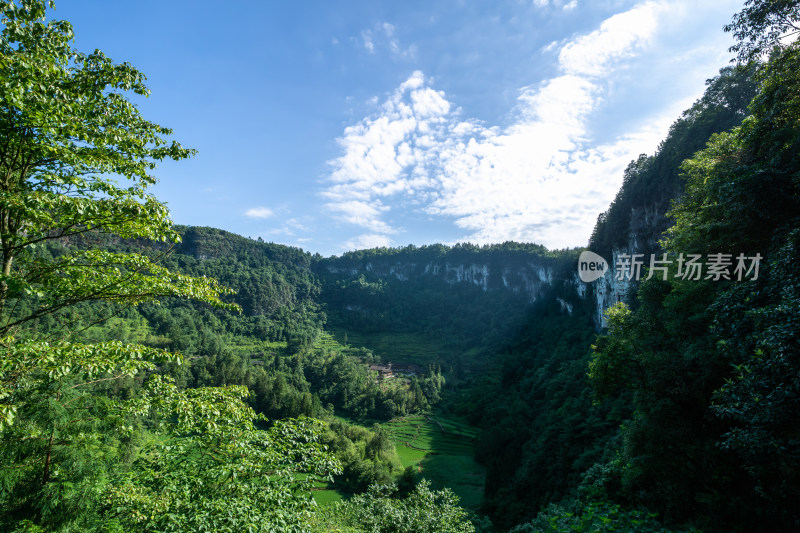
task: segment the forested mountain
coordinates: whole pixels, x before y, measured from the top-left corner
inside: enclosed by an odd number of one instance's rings
[[[609,258],[614,250],[633,249],[646,254],[655,251],[662,234],[672,223],[667,214],[673,201],[681,195],[685,186],[681,169],[682,162],[704,147],[713,134],[727,131],[741,123],[748,113],[748,106],[756,93],[757,85],[754,75],[755,65],[740,67],[726,67],[714,78],[707,80],[705,94],[673,123],[666,137],[652,156],[643,155],[630,163],[624,174],[622,186],[606,212],[600,214],[589,241],[589,249]]]
[[[575,306],[572,316],[565,316],[552,297],[534,309],[520,337],[510,342],[503,357],[503,371],[499,383],[481,396],[494,401],[477,403],[474,420],[484,420],[485,436],[480,454],[488,466],[486,499],[488,508],[509,525],[548,503],[557,502],[577,486],[584,475],[598,475],[596,465],[614,455],[619,424],[630,415],[630,396],[598,402],[585,376],[598,319],[613,302],[636,293],[629,280],[617,280],[613,264],[607,275],[587,287],[590,301]],[[755,89],[753,69],[738,69],[730,67],[708,82],[706,93],[674,123],[655,155],[642,156],[628,167],[622,187],[607,212],[600,216],[588,247],[611,260],[620,251],[650,255],[658,250],[657,240],[669,225],[667,210],[674,199],[680,197],[683,187],[680,165],[683,160],[703,145],[712,133],[726,130],[742,121]]]
[[[583,288],[575,278],[576,251],[548,251],[542,246],[509,242],[504,244],[480,247],[469,244],[461,244],[451,247],[440,245],[356,251],[318,261],[315,266],[323,285],[322,298],[325,302],[329,320],[333,325],[365,331],[418,332],[441,339],[460,349],[494,345],[511,334],[535,301],[551,296],[553,286],[570,286],[564,291],[574,298]]]
[[[523,243],[366,249],[329,258],[211,228],[174,226],[164,206],[146,192],[152,160],[188,158],[192,152],[166,140],[169,130],[145,121],[116,90],[146,91],[141,74],[130,66],[72,52],[68,23],[44,22],[45,4],[33,1],[24,9],[5,3],[2,75],[16,83],[0,85],[0,127],[6,140],[0,152],[0,250],[5,268],[0,279],[0,507],[0,528],[11,531],[477,531],[800,531],[800,251],[800,45],[775,39],[798,25],[798,3],[748,2],[728,28],[737,38],[741,65],[723,68],[700,99],[676,121],[655,153],[631,162],[615,200],[598,219],[588,247],[610,261],[611,270],[592,284],[580,281],[577,264],[581,249],[554,250]],[[453,453],[455,449],[473,452],[485,469],[481,504],[468,513],[439,478],[430,484],[420,456]],[[624,254],[671,258],[662,274],[638,281],[617,278],[614,266]],[[32,58],[52,66],[45,82],[59,88],[53,97],[9,89],[29,80]],[[401,427],[413,415],[429,421],[431,450],[414,448],[425,429]],[[309,494],[323,487],[350,499],[318,509]],[[705,258],[703,275],[688,275],[684,258]],[[111,170],[135,185],[128,188],[94,175]],[[461,458],[442,463],[451,477],[467,463]],[[13,152],[25,153],[33,163],[19,166]],[[56,127],[32,120],[58,116]],[[73,99],[90,103],[76,115]],[[432,413],[459,421],[443,425]]]
[[[248,404],[271,418],[344,415],[354,420],[383,420],[435,406],[444,393],[441,409],[462,416],[483,430],[476,457],[487,466],[484,511],[503,529],[532,518],[549,504],[590,496],[656,510],[670,520],[692,520],[701,510],[681,514],[612,488],[625,484],[613,479],[627,435],[618,428],[637,413],[637,393],[620,387],[614,395],[597,396],[587,376],[600,313],[625,294],[636,308],[636,286],[630,286],[610,299],[597,296],[603,285],[617,284],[611,273],[591,286],[578,280],[576,265],[579,250],[549,251],[538,245],[511,243],[482,247],[466,244],[363,250],[325,259],[294,248],[249,239],[216,229],[177,226],[182,241],[174,247],[94,233],[56,240],[41,252],[57,259],[75,249],[100,248],[119,253],[145,253],[170,269],[193,276],[215,278],[235,293],[223,298],[242,307],[240,315],[183,299],[169,299],[119,311],[112,307],[106,311],[115,315],[100,327],[77,320],[78,338],[134,340],[151,346],[179,351],[190,358],[189,364],[165,370],[183,387],[246,385],[253,392]],[[668,205],[682,194],[681,161],[704,144],[702,138],[740,123],[756,86],[754,68],[727,68],[709,82],[706,94],[675,123],[656,154],[632,162],[616,200],[599,219],[589,246],[612,259],[619,251],[648,254],[659,249],[656,240],[671,223]],[[383,360],[369,349],[338,344],[325,332],[332,329],[346,335],[412,333],[434,338],[450,349],[434,356],[435,366],[406,387],[386,389],[375,384],[367,366]],[[403,473],[396,456],[353,452],[352,437],[367,443],[383,437],[356,431],[340,423],[325,439],[344,460],[344,473],[337,479],[340,487],[359,492],[375,481],[388,481]],[[33,322],[39,334],[58,330],[62,321],[54,314]],[[132,395],[138,386],[129,383],[117,393]],[[96,306],[81,312],[94,317]]]
[[[709,275],[697,280],[684,276],[665,281],[653,277],[638,290],[639,307],[634,310],[618,305],[610,315],[609,333],[597,340],[590,376],[597,391],[609,397],[632,394],[634,414],[619,433],[623,440],[619,458],[610,465],[621,485],[610,490],[616,497],[661,511],[674,520],[694,519],[701,528],[789,531],[798,527],[798,514],[790,502],[797,498],[799,464],[795,452],[798,442],[798,347],[797,236],[800,190],[798,79],[798,48],[797,44],[773,52],[772,60],[758,71],[760,87],[741,126],[711,138],[706,147],[682,164],[688,182],[685,194],[669,213],[675,220],[662,245],[671,254],[728,254],[733,262],[764,257],[757,275],[723,277]]]
[[[755,65],[723,68],[719,75],[707,81],[707,88],[703,96],[677,120],[672,125],[668,135],[652,156],[643,155],[631,162],[625,172],[622,186],[606,212],[600,214],[589,241],[588,248],[606,259],[613,267],[621,254],[641,254],[646,258],[661,250],[658,242],[672,222],[668,214],[672,202],[680,197],[685,187],[681,167],[684,160],[703,147],[713,134],[725,131],[740,124],[748,112],[748,106],[756,92]],[[632,301],[636,280],[618,279],[612,269],[594,287],[594,296],[597,303],[595,319],[598,325],[605,326],[604,311],[619,301]]]

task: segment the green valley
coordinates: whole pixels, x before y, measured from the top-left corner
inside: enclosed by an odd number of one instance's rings
[[[148,192],[156,162],[185,159],[195,154],[172,139],[171,130],[145,120],[129,98],[148,94],[143,73],[96,53],[75,52],[71,24],[49,19],[49,3],[0,1],[4,27],[0,61],[0,471],[0,530],[18,532],[130,531],[379,532],[387,533],[797,531],[800,526],[800,177],[800,43],[774,40],[799,24],[799,2],[748,1],[730,25],[741,60],[707,82],[706,93],[677,119],[656,152],[630,162],[614,202],[599,216],[587,248],[550,249],[531,243],[428,245],[357,250],[330,257],[209,227],[174,225],[166,207]],[[611,261],[611,269],[590,284],[579,279],[579,256],[588,249]],[[621,258],[677,258],[657,276],[657,261],[643,263],[641,280],[614,274]],[[683,270],[687,257],[715,257],[725,274],[691,277]],[[762,261],[744,280],[735,277],[736,258]]]

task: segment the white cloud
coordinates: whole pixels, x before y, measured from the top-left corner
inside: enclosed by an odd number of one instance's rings
[[[311,231],[309,227],[305,222],[295,218],[287,218],[289,219],[281,218],[282,223],[280,227],[274,228],[266,232],[270,235],[277,235],[291,237],[296,236],[297,232],[309,232]],[[303,217],[308,221],[309,217]]]
[[[577,0],[572,0],[568,1],[564,0],[533,0],[533,5],[540,8],[543,8],[551,5],[555,7],[561,7],[565,11],[572,10],[576,8],[578,4]]]
[[[364,46],[369,53],[374,53],[375,47],[373,40],[373,35],[371,30],[366,30],[361,32],[362,41]]]
[[[329,209],[341,220],[369,231],[346,243],[346,247],[387,246],[400,230],[392,221],[403,215],[445,217],[464,231],[464,240],[482,243],[510,240],[537,242],[553,248],[585,244],[598,214],[606,209],[620,185],[625,166],[640,153],[651,153],[683,106],[648,121],[646,116],[628,133],[599,145],[590,138],[589,122],[608,92],[610,76],[653,42],[662,16],[672,11],[655,2],[647,2],[605,20],[596,30],[548,48],[559,46],[557,76],[519,91],[511,124],[500,128],[467,118],[417,70],[384,100],[377,113],[347,128],[338,140],[343,154],[331,162],[324,195]],[[536,0],[538,6],[548,2]]]
[[[348,241],[344,245],[345,250],[354,250],[381,247],[387,247],[391,245],[391,239],[385,235],[375,234],[362,234]]]
[[[542,53],[543,52],[550,52],[554,50],[559,47],[562,43],[563,41],[554,40],[549,43],[541,48]]]
[[[344,198],[345,194],[339,196],[337,192],[329,192],[328,197],[335,196],[339,198],[339,201],[329,203],[329,206],[333,211],[338,213],[340,219],[351,224],[370,229],[371,231],[383,233],[395,233],[396,230],[381,220],[381,213],[389,209],[381,204],[380,200],[352,200]]]
[[[634,54],[638,47],[647,43],[655,31],[659,14],[664,11],[665,7],[653,2],[647,2],[626,12],[615,15],[604,21],[599,29],[576,39],[562,47],[559,56],[560,67],[568,74],[588,76],[602,76],[606,74],[612,60]]]
[[[406,59],[413,59],[416,54],[416,47],[412,45],[405,49],[401,47],[399,39],[395,35],[395,26],[387,22],[377,23],[371,28],[364,30],[360,33],[361,43],[370,54],[375,54],[377,49],[381,47],[386,47],[394,56]]]
[[[246,216],[251,218],[264,219],[274,216],[274,212],[270,208],[259,206],[260,207],[249,208],[245,213]]]

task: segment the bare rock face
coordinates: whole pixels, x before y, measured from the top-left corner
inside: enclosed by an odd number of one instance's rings
[[[616,268],[622,255],[632,256],[636,254],[641,254],[643,263],[648,266],[651,254],[659,253],[661,249],[658,241],[669,224],[669,220],[657,205],[638,207],[630,209],[630,229],[627,236],[627,242],[623,247],[611,249],[611,257],[604,258],[609,262],[609,269],[602,278],[593,283],[596,303],[594,320],[599,329],[606,326],[605,312],[618,302],[627,302],[635,294],[638,283],[638,279],[626,275],[620,276]]]
[[[439,259],[422,263],[414,261],[372,260],[356,264],[339,265],[333,262],[326,265],[325,269],[329,274],[353,277],[364,275],[379,279],[395,279],[399,281],[409,281],[430,278],[439,279],[450,286],[465,283],[475,285],[484,291],[503,290],[512,292],[530,303],[536,301],[546,287],[554,282],[559,276],[552,265],[537,261],[536,256],[526,261],[512,261],[512,264],[504,264],[499,257],[491,257],[489,262],[469,261],[459,262],[446,259]],[[568,279],[569,283],[576,283],[575,279]]]

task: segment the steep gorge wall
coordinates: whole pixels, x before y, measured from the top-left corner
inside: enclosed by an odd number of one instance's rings
[[[554,284],[570,284],[577,296],[584,297],[584,289],[575,275],[574,265],[577,259],[577,250],[543,254],[538,250],[517,250],[511,251],[494,248],[471,250],[467,252],[454,248],[440,247],[435,254],[426,249],[373,251],[367,255],[346,254],[340,258],[323,259],[317,269],[321,275],[354,279],[363,276],[367,281],[379,280],[420,283],[438,281],[451,287],[467,284],[480,288],[484,293],[505,292],[517,296],[522,304],[535,302]]]
[[[529,303],[535,302],[546,287],[552,284],[560,275],[555,266],[551,264],[542,264],[532,261],[523,264],[501,265],[496,262],[467,261],[463,262],[445,260],[424,262],[392,260],[368,260],[360,264],[338,265],[333,261],[324,267],[328,274],[339,276],[356,277],[364,275],[371,279],[392,279],[400,281],[418,281],[424,279],[437,279],[451,286],[463,283],[471,284],[480,288],[485,292],[492,290],[505,290],[521,297]]]
[[[580,250],[549,251],[534,245],[507,243],[502,245],[481,248],[464,245],[451,248],[443,246],[416,248],[367,250],[321,260],[314,268],[323,285],[321,297],[331,324],[366,332],[418,332],[443,339],[448,345],[464,348],[497,344],[515,339],[537,308],[567,315],[579,313],[588,319],[588,296],[575,268]]]
[[[684,161],[703,148],[712,135],[738,126],[748,114],[748,105],[757,91],[753,66],[745,68],[724,67],[718,76],[707,81],[707,88],[703,96],[699,99],[674,122],[667,137],[652,156],[643,155],[631,162],[625,172],[622,186],[608,210],[599,216],[587,248],[609,261],[609,270],[603,278],[592,283],[596,302],[595,322],[600,327],[605,326],[604,311],[619,301],[629,301],[636,291],[636,281],[616,279],[614,268],[620,255],[643,254],[645,263],[649,263],[650,254],[660,252],[659,240],[672,223],[667,215],[672,203],[682,195],[684,189],[681,166]]]
[[[629,303],[637,288],[637,281],[626,276],[619,276],[616,267],[621,256],[631,256],[641,253],[646,264],[649,260],[650,255],[660,251],[659,240],[671,223],[665,214],[666,209],[664,205],[671,199],[667,198],[663,201],[646,206],[632,207],[629,213],[629,230],[627,236],[622,245],[613,247],[609,250],[598,252],[608,262],[609,268],[602,277],[590,284],[595,301],[594,314],[594,321],[598,328],[606,327],[605,312],[616,303],[623,302]]]

